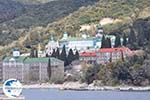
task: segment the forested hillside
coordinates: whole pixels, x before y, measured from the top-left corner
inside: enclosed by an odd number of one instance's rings
[[[21,33],[25,31],[23,30],[27,30],[32,27],[41,26],[47,26],[47,24],[53,22],[62,18],[79,9],[80,7],[94,4],[97,0],[68,0],[52,1],[47,3],[35,5],[36,4],[22,4],[13,0],[0,0],[0,38],[0,45],[5,45],[10,43],[15,40],[19,39]]]
[[[80,26],[80,25],[91,24],[99,24],[99,21],[103,18],[110,17],[108,18],[118,19],[122,21],[117,23],[105,25],[103,26],[106,34],[107,33],[122,32],[127,34],[128,36],[130,33],[130,26],[136,26],[136,24],[134,24],[140,20],[144,20],[145,24],[141,26],[144,27],[140,30],[136,30],[139,28],[134,28],[135,33],[137,37],[137,41],[141,41],[138,34],[143,34],[142,30],[145,30],[145,26],[147,27],[149,26],[149,22],[150,2],[149,0],[57,0],[59,1],[54,1],[42,4],[35,5],[31,4],[24,4],[16,2],[15,1],[15,6],[18,5],[18,7],[13,11],[16,13],[13,13],[14,17],[7,18],[9,19],[4,19],[1,17],[3,20],[3,23],[0,23],[0,40],[1,50],[13,47],[16,45],[26,50],[26,45],[35,45],[39,43],[40,40],[43,44],[43,46],[47,43],[47,39],[48,40],[51,33],[53,33],[56,39],[61,37],[63,32],[66,31],[71,35],[78,36],[82,33],[79,32]],[[9,0],[3,1],[1,0],[1,4],[6,1],[14,3],[14,0],[13,1]],[[0,11],[3,11],[3,4],[0,8],[1,9]],[[3,47],[3,46],[7,44],[8,44],[7,48]],[[11,9],[11,6],[8,6],[9,9]],[[134,44],[135,48],[138,45]],[[147,32],[148,28],[146,28]],[[138,32],[136,31],[140,31],[140,33]],[[139,43],[141,42],[137,42],[135,43]],[[10,13],[9,12],[8,17]],[[88,34],[91,35],[91,33]],[[15,10],[18,9],[20,10]]]

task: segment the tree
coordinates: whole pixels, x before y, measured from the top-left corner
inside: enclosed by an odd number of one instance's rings
[[[105,43],[105,48],[111,48],[111,42],[110,38],[106,38]]]
[[[123,46],[126,46],[127,44],[127,38],[125,34],[123,36]]]
[[[34,57],[34,49],[32,48],[30,53],[30,57]]]
[[[115,47],[120,47],[121,45],[120,35],[117,35],[115,41]]]
[[[75,58],[75,60],[79,60],[79,53],[76,49]]]
[[[105,48],[106,46],[105,40],[105,36],[103,35],[102,39],[102,43],[101,48]]]
[[[46,57],[49,57],[48,53],[46,53]]]
[[[68,65],[67,58],[65,45],[64,44],[62,51],[60,55],[60,58],[63,62],[64,60],[64,66],[67,66]]]
[[[38,57],[38,50],[37,52],[36,48],[32,48],[31,50],[30,57]]]
[[[75,57],[72,49],[70,49],[68,55],[67,59],[68,57],[68,64],[72,64],[70,63],[75,60]]]
[[[55,53],[56,58],[59,59],[60,57],[60,52],[58,47]]]
[[[130,28],[129,41],[128,40],[129,44],[133,45],[136,41],[136,36],[134,31],[133,28]]]
[[[56,57],[56,53],[54,48],[53,51],[51,55],[51,57]]]
[[[48,63],[47,71],[48,73],[48,77],[50,81],[51,75],[51,59],[49,57]]]

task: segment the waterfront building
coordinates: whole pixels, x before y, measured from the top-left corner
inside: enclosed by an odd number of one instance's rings
[[[31,57],[25,57],[17,55],[14,52],[16,52],[17,51],[13,51],[13,55],[14,54],[12,57],[5,57],[2,63],[2,71],[3,81],[7,80],[8,79],[13,78],[17,79],[22,82],[28,83],[29,82],[44,82],[49,80],[53,82],[62,81],[64,76],[64,62],[58,59],[51,57],[50,58],[44,57],[33,58]],[[49,79],[48,75],[48,67],[50,67],[50,72],[51,74]]]
[[[92,64],[96,63],[99,64],[105,64],[110,62],[114,62],[118,60],[123,60],[132,55],[133,53],[129,48],[123,47],[119,47],[121,48],[105,48],[94,51],[87,51],[80,53],[80,61]]]
[[[96,56],[96,52],[86,51],[88,52],[81,52],[80,55],[80,61],[83,62],[87,63],[88,64],[95,64],[96,62],[97,57]]]
[[[13,78],[17,79],[22,82],[26,81],[23,79],[25,79],[24,76],[26,76],[27,73],[26,73],[23,61],[25,60],[25,57],[16,57],[12,56],[14,57],[6,57],[3,61],[3,81],[7,80],[8,79]]]
[[[100,64],[111,62],[114,62],[118,60],[122,60],[127,59],[125,58],[129,56],[133,53],[132,52],[129,48],[123,47],[119,47],[121,48],[108,48],[98,49],[100,50],[96,51],[97,59],[97,63]]]
[[[46,58],[29,58],[29,57],[24,61],[25,64],[25,68],[26,66],[28,68],[28,72],[27,70],[29,77],[28,75],[28,80],[36,81],[40,80],[38,81],[47,81],[49,80],[48,73],[48,67],[50,67],[51,70],[50,71],[51,74],[50,77],[51,75],[50,79],[52,82],[59,81],[63,81],[64,73],[64,62],[58,59],[52,57],[50,58],[44,57]],[[49,66],[49,61],[50,61],[50,65]]]

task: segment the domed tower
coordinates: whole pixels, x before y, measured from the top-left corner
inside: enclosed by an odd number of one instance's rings
[[[55,41],[53,36],[52,34],[48,43],[45,48],[46,50],[46,54],[51,55],[53,51],[53,49],[57,49],[59,46],[59,45],[58,41]]]

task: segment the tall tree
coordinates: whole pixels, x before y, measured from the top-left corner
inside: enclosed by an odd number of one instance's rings
[[[110,38],[106,38],[105,43],[105,48],[111,48],[111,42]]]
[[[102,39],[101,43],[102,41],[101,45],[102,43],[101,48],[105,48],[106,46],[105,40],[106,40],[104,35],[103,35]]]
[[[31,50],[30,57],[38,57],[38,50],[37,52],[36,48],[32,48]]]
[[[63,62],[64,60],[64,66],[67,66],[68,64],[66,51],[65,45],[64,44],[62,51],[60,55],[60,58]]]
[[[60,52],[58,47],[55,54],[57,59],[61,58],[60,57]]]
[[[54,48],[53,51],[51,55],[51,57],[56,57],[56,53]]]
[[[30,57],[34,57],[34,50],[35,49],[31,48]]]
[[[127,38],[125,33],[123,36],[123,46],[126,46],[127,44]]]
[[[75,56],[75,60],[79,60],[79,53],[76,49]]]
[[[120,47],[121,45],[120,35],[116,35],[115,44],[114,48],[115,47]]]
[[[67,57],[68,59],[68,64],[72,64],[70,63],[75,60],[75,57],[72,49],[70,49]]]
[[[46,53],[46,57],[49,57],[48,53]]]
[[[49,81],[51,77],[51,59],[49,57],[48,63],[47,70]]]
[[[128,43],[132,45],[133,44],[136,42],[136,36],[134,31],[133,28],[130,28],[130,31]]]

